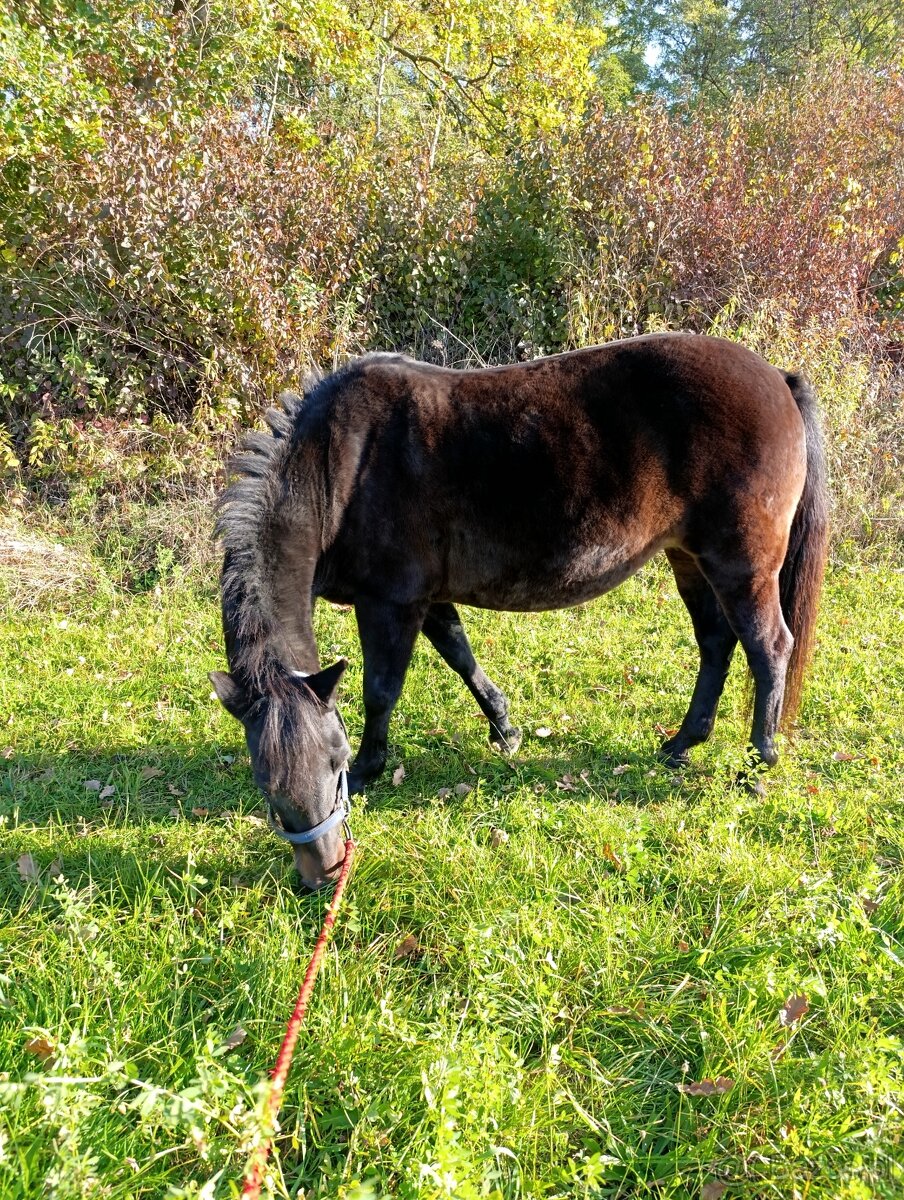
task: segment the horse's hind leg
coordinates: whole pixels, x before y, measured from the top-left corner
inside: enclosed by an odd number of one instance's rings
[[[678,590],[690,614],[700,654],[700,665],[690,705],[677,733],[662,745],[661,753],[670,765],[679,766],[687,763],[690,748],[705,741],[712,731],[719,701],[724,687],[737,638],[726,618],[713,590],[691,556],[680,550],[670,549],[666,553],[673,570]]]
[[[490,725],[490,741],[506,753],[513,753],[520,745],[521,731],[513,727],[509,720],[507,699],[502,691],[488,677],[476,661],[458,613],[452,603],[432,604],[424,621],[422,631],[448,665],[459,674],[473,695]]]
[[[733,563],[704,563],[702,566],[746,655],[754,683],[754,702],[751,741],[755,760],[772,767],[779,758],[774,743],[781,715],[787,669],[793,645],[793,638],[786,624],[780,603],[778,571],[761,571]]]
[[[386,764],[388,731],[391,715],[400,694],[415,642],[424,617],[424,607],[404,606],[376,601],[356,604],[355,609],[364,663],[364,688],[365,722],[360,746],[349,774],[349,791],[360,792],[366,784],[380,775]]]

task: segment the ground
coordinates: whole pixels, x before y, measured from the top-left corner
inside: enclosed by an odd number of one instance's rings
[[[744,677],[737,663],[713,739],[681,776],[656,764],[661,729],[679,723],[697,664],[689,622],[663,564],[653,564],[615,593],[580,610],[537,616],[466,613],[477,656],[508,693],[525,745],[510,763],[492,752],[475,705],[426,644],[418,649],[393,726],[390,770],[353,814],[360,857],[287,1086],[274,1180],[275,1194],[305,1197],[603,1197],[888,1198],[904,1196],[902,1085],[904,1010],[902,655],[904,573],[836,565],[829,580],[817,657],[798,732],[760,800],[728,785],[743,750]],[[287,848],[266,831],[238,728],[211,697],[206,671],[222,664],[216,594],[169,575],[144,592],[121,592],[90,571],[73,592],[48,587],[30,606],[13,590],[2,609],[0,697],[0,1193],[5,1198],[234,1196],[257,1121],[256,1107],[324,911],[325,898],[297,891]],[[321,605],[316,619],[324,661],[341,651],[351,659],[340,702],[353,738],[361,728],[360,661],[352,614]]]

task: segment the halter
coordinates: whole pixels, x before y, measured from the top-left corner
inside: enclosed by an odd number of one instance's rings
[[[348,824],[350,816],[350,803],[348,785],[347,768],[341,769],[337,786],[337,797],[338,805],[330,815],[310,829],[295,833],[285,829],[272,805],[269,805],[268,818],[269,827],[277,836],[294,845],[309,844],[318,840],[340,824],[345,824],[347,837],[351,837],[351,832]]]

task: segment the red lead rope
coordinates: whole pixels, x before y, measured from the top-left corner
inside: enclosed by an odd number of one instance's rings
[[[271,1076],[271,1086],[266,1108],[266,1123],[268,1128],[274,1129],[300,1028],[330,936],[349,875],[355,849],[355,842],[349,836],[345,845],[345,854],[341,869],[329,907],[302,984]],[[267,1135],[254,1150],[247,1166],[242,1197],[251,1200],[258,1200],[264,1172],[272,1143],[272,1135]]]

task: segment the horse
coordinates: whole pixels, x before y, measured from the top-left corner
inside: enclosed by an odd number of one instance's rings
[[[221,499],[217,528],[224,550],[220,592],[228,672],[210,673],[216,696],[244,727],[255,779],[270,803],[272,826],[294,844],[295,866],[308,888],[321,888],[336,875],[343,855],[344,788],[350,748],[335,696],[347,660],[321,668],[311,621],[315,598],[354,607],[363,658],[364,730],[346,784],[357,793],[385,770],[388,727],[418,635],[423,634],[470,690],[489,724],[490,742],[509,754],[520,745],[504,693],[476,662],[456,605],[524,612],[575,606],[613,589],[664,550],[692,622],[701,662],[681,728],[660,747],[667,764],[686,764],[690,749],[709,738],[736,643],[745,653],[754,689],[748,779],[760,791],[762,770],[776,763],[775,732],[794,719],[811,650],[827,551],[828,491],[818,405],[804,376],[783,372],[743,346],[700,334],[645,335],[510,365],[459,371],[384,352],[362,356],[266,414],[270,432],[249,432],[231,466],[234,478]]]

